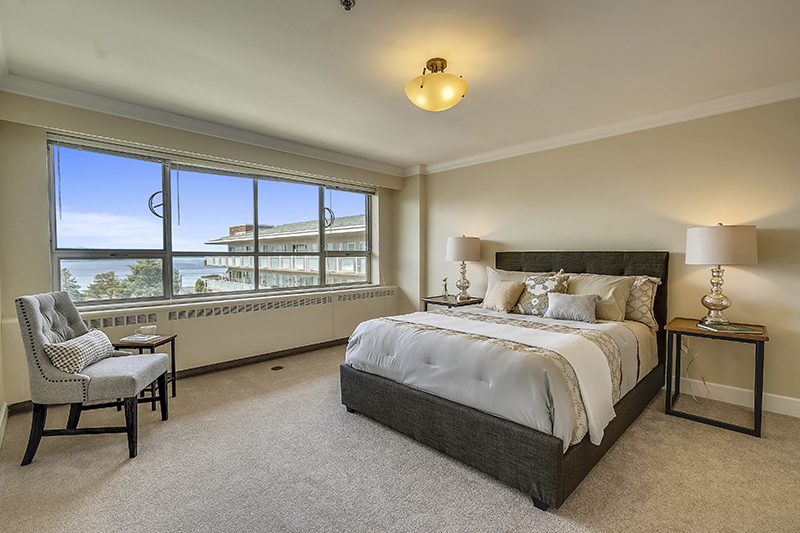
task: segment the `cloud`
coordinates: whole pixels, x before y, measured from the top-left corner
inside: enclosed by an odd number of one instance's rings
[[[81,213],[65,211],[57,222],[58,247],[63,248],[87,248],[160,249],[162,245],[162,225],[161,220],[151,216],[137,216],[121,214],[103,213]]]

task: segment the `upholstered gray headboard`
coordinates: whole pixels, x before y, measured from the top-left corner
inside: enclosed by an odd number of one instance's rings
[[[663,281],[657,290],[654,305],[654,314],[659,327],[657,335],[659,361],[664,362],[666,354],[666,333],[664,329],[667,321],[667,296],[669,252],[665,251],[510,251],[496,253],[496,268],[504,270],[533,272],[556,271],[562,269],[566,272],[632,276],[633,275],[646,275],[659,278]]]

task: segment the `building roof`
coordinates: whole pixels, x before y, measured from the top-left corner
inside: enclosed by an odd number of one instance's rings
[[[271,226],[260,226],[259,231],[259,239],[264,238],[268,239],[290,234],[310,234],[318,232],[318,220],[311,221],[295,222],[281,225]],[[366,219],[365,215],[355,215],[335,218],[331,229],[333,230],[351,227],[364,227]],[[205,244],[223,244],[245,240],[252,241],[253,234],[253,230],[243,232],[207,241]]]

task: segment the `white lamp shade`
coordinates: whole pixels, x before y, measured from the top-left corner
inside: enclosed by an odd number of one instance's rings
[[[461,237],[448,237],[446,249],[446,261],[480,261],[480,239],[476,237],[469,237],[463,236]]]
[[[732,265],[757,263],[757,251],[756,226],[752,225],[732,226],[725,226],[719,226],[687,228],[686,253],[685,264],[710,265]]]

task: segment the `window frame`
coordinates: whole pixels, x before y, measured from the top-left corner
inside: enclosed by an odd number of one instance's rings
[[[121,298],[75,302],[79,306],[103,306],[120,303],[169,303],[176,300],[180,301],[212,298],[221,299],[289,292],[311,292],[328,289],[347,288],[372,284],[371,266],[372,260],[372,203],[376,191],[364,187],[341,185],[332,180],[310,178],[300,175],[294,176],[284,170],[275,173],[237,163],[238,171],[227,168],[232,165],[217,164],[213,161],[193,160],[171,154],[91,141],[54,136],[48,137],[47,145],[51,279],[51,286],[56,290],[61,290],[61,263],[65,260],[118,259],[160,259],[162,266],[162,295],[153,297]],[[115,249],[59,248],[58,241],[55,146],[158,163],[162,166],[161,186],[163,209],[161,249]],[[172,240],[172,170],[186,170],[251,180],[253,193],[253,239],[251,251],[214,250],[174,251]],[[292,246],[292,251],[269,251],[261,251],[262,246],[267,249],[268,245],[260,243],[258,213],[258,185],[261,180],[317,186],[318,190],[317,250],[304,249],[312,246]],[[207,293],[173,294],[173,259],[182,257],[242,257],[242,263],[252,263],[252,271],[253,289],[231,290]],[[325,218],[326,208],[324,199],[326,190],[340,190],[364,195],[364,224],[365,250],[343,251],[327,250]],[[273,257],[288,257],[292,265],[298,256],[303,263],[311,263],[303,257],[318,258],[317,284],[269,288],[261,288],[261,259],[270,264]],[[365,279],[353,282],[326,283],[327,258],[364,256],[366,265]]]

